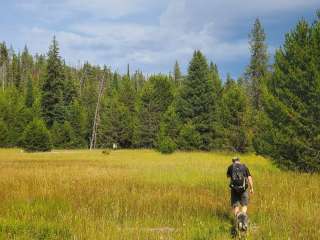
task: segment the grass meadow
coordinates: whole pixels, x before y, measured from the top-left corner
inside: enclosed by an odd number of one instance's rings
[[[1,149],[0,157],[0,239],[126,239],[163,239],[192,239],[196,240],[215,239],[230,239],[231,217],[228,183],[226,176],[226,168],[230,164],[232,155],[224,153],[208,153],[196,152],[188,153],[178,152],[171,155],[162,155],[157,152],[146,150],[121,150],[104,154],[100,151],[54,151],[50,153],[24,153],[17,149]],[[320,176],[280,171],[266,159],[253,155],[241,155],[242,160],[250,168],[255,184],[255,193],[251,198],[249,209],[251,227],[248,239],[320,239]]]

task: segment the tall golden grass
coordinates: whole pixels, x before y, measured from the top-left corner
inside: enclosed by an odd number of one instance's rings
[[[0,239],[151,239],[231,239],[230,231],[232,217],[230,209],[228,181],[226,177],[226,168],[230,163],[231,155],[223,153],[204,153],[200,152],[186,153],[179,152],[171,155],[162,155],[154,151],[142,150],[123,150],[104,154],[100,151],[56,151],[49,153],[24,153],[17,149],[2,149],[0,155]],[[287,172],[283,172],[274,167],[267,159],[253,155],[242,155],[242,160],[250,169],[255,182],[255,193],[251,198],[249,209],[251,227],[248,239],[320,239],[320,176]]]

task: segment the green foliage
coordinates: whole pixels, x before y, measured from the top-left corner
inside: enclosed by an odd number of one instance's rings
[[[221,103],[219,107],[219,120],[222,128],[219,130],[222,131],[219,135],[223,138],[222,143],[222,147],[232,151],[241,152],[246,152],[250,149],[252,136],[250,126],[250,107],[249,102],[243,88],[233,81],[228,84],[225,88],[222,96]]]
[[[179,133],[181,126],[181,122],[180,122],[175,109],[174,104],[170,106],[169,106],[166,112],[163,114],[160,125],[160,129],[159,136],[165,136],[169,137],[175,142],[176,142],[179,135]]]
[[[174,152],[177,148],[177,146],[175,142],[169,137],[163,137],[158,144],[158,149],[161,153],[165,154],[169,154]]]
[[[174,72],[173,79],[176,85],[180,85],[180,84],[182,80],[182,76],[180,68],[178,61],[176,61],[174,67]]]
[[[101,124],[98,130],[98,146],[102,148],[112,147],[113,143],[117,143],[119,147],[128,148],[132,146],[133,130],[133,125],[132,116],[129,111],[129,110],[124,104],[120,102],[117,95],[113,95],[115,96],[108,97],[104,100],[103,109],[101,116]]]
[[[151,148],[156,146],[156,141],[160,126],[161,118],[162,114],[164,114],[172,102],[173,100],[173,91],[171,83],[168,77],[161,75],[157,75],[151,77],[142,90],[139,101],[138,106],[138,119],[139,121],[136,134],[138,136],[139,146],[147,148]]]
[[[6,125],[3,120],[0,119],[0,148],[6,147],[9,146],[9,131]]]
[[[200,136],[200,142],[198,146],[193,146],[193,148],[199,147],[200,149],[209,150],[212,143],[213,135],[212,123],[213,121],[215,107],[214,98],[214,92],[212,79],[210,79],[207,61],[200,51],[195,51],[192,59],[189,65],[188,76],[184,81],[179,95],[177,101],[177,113],[180,120],[184,123],[191,123]]]
[[[31,77],[29,77],[28,80],[27,87],[26,98],[25,103],[28,108],[31,108],[33,106],[34,100],[33,89],[33,85]]]
[[[320,170],[319,154],[320,150],[319,142],[320,124],[320,66],[319,62],[320,58],[320,22],[318,19],[314,24],[310,25],[302,19],[297,25],[295,29],[286,35],[286,39],[283,47],[276,52],[274,69],[275,71],[270,85],[264,94],[264,107],[268,118],[267,123],[271,127],[264,132],[260,138],[261,142],[256,148],[258,152],[271,156],[278,164],[287,168],[311,172]]]
[[[201,136],[194,126],[191,122],[184,124],[182,128],[181,129],[178,139],[178,145],[179,149],[186,150],[195,150],[199,148],[201,144]]]
[[[249,40],[251,55],[250,64],[247,69],[246,73],[248,92],[251,98],[251,102],[254,109],[258,111],[262,110],[262,94],[261,92],[264,84],[266,84],[266,80],[268,75],[268,61],[269,59],[267,49],[265,32],[259,19],[256,19],[255,23],[250,35],[250,42]]]
[[[53,125],[51,131],[52,140],[54,148],[63,149],[71,149],[77,147],[79,147],[78,144],[73,127],[71,125],[67,120],[63,124],[56,122]]]
[[[22,138],[22,147],[27,151],[33,152],[40,151],[50,151],[52,147],[50,135],[43,121],[38,119],[34,119],[32,122],[27,125],[23,133]]]
[[[54,38],[50,47],[48,55],[48,61],[46,73],[46,77],[44,83],[42,87],[42,106],[43,118],[48,126],[51,127],[54,122],[58,122],[63,123],[65,115],[64,108],[64,100],[63,91],[65,78],[64,71],[61,59],[59,55],[59,51],[58,44],[55,38]]]
[[[66,116],[67,121],[71,124],[73,130],[73,134],[72,145],[74,147],[82,148],[87,146],[86,137],[87,139],[89,125],[88,124],[88,118],[84,108],[80,103],[79,101],[75,100],[72,104],[68,106],[67,113],[67,118]]]
[[[9,132],[8,140],[9,146],[18,146],[20,141],[21,135],[25,127],[32,119],[31,113],[26,110],[24,102],[24,98],[21,94],[16,88],[12,87],[10,88],[8,87],[5,92],[0,91],[0,115],[7,127]]]

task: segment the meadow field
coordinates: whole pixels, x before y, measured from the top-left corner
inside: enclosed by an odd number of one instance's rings
[[[231,162],[232,155],[225,153],[210,153],[196,152],[188,153],[178,152],[171,155],[163,155],[157,152],[146,150],[121,150],[104,154],[100,151],[55,151],[48,153],[24,153],[17,149],[1,149],[0,157],[0,239],[121,239],[125,240],[138,239],[192,239],[196,240],[215,239],[230,239],[231,221],[232,217],[230,209],[228,182],[226,178],[226,168]],[[251,198],[249,213],[251,220],[251,227],[248,239],[319,239],[320,233],[320,176],[279,171],[269,160],[252,154],[240,156],[250,169],[255,183],[255,193]]]

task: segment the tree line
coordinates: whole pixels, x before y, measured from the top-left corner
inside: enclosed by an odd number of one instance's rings
[[[60,55],[58,41],[54,38],[46,55],[31,55],[27,47],[19,54],[0,42],[0,147],[22,147],[29,151],[47,151],[53,149],[92,148],[109,148],[115,143],[122,148],[155,148],[164,153],[170,153],[176,150],[224,150],[244,153],[253,151],[271,157],[278,165],[291,169],[311,172],[320,170],[320,12],[312,24],[302,19],[286,36],[284,44],[276,51],[273,63],[270,63],[266,41],[266,35],[260,20],[256,19],[249,38],[251,57],[250,62],[241,77],[233,80],[229,74],[226,80],[222,81],[216,64],[209,62],[200,50],[195,51],[189,64],[187,74],[182,75],[178,61],[173,67],[172,73],[147,76],[140,71],[130,72],[129,66],[126,74],[120,74],[105,66],[98,66],[87,63],[77,67],[67,65]]]

